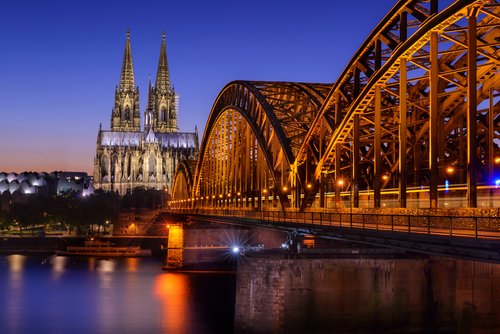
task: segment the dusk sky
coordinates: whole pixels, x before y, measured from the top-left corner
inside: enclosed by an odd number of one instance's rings
[[[287,1],[260,0],[246,1],[105,1],[97,0],[77,1],[1,0],[0,21],[0,171],[12,172],[66,170],[92,173],[99,123],[109,130],[115,87],[119,82],[126,32],[130,28],[135,79],[140,91],[141,113],[141,126],[145,125],[143,115],[147,98],[148,77],[155,80],[161,42],[161,32],[166,31],[167,51],[171,80],[180,98],[179,125],[181,131],[193,132],[196,125],[199,129],[200,141],[212,105],[221,89],[232,80],[292,81],[333,83],[369,33],[397,1],[393,0],[359,0],[355,1],[333,0]]]

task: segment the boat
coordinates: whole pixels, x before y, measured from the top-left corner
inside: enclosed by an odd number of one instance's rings
[[[116,246],[109,241],[104,241],[91,238],[86,240],[84,246],[67,246],[66,251],[59,252],[58,255],[92,256],[115,257],[128,257],[147,256],[151,256],[151,250],[147,249],[142,249],[137,246]]]

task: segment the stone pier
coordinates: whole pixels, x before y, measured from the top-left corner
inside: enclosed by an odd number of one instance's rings
[[[240,263],[238,269],[235,320],[235,333],[423,333],[435,332],[490,333],[500,326],[500,265],[488,263],[439,258],[415,259],[335,259],[302,258],[283,258],[288,256],[249,257]]]

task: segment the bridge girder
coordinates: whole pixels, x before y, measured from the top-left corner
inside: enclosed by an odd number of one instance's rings
[[[499,19],[499,5],[494,1],[457,1],[439,12],[434,1],[400,1],[381,22],[355,55],[333,87],[305,139],[295,164],[297,171],[302,166],[315,166],[314,171],[309,177],[316,185],[302,193],[301,211],[314,204],[318,190],[324,187],[323,175],[334,175],[328,182],[334,186],[337,198],[342,189],[351,192],[351,205],[359,206],[359,190],[373,190],[374,206],[380,206],[380,190],[387,186],[398,187],[399,206],[406,207],[406,186],[428,188],[431,199],[430,206],[437,207],[437,189],[442,177],[442,169],[452,165],[458,170],[468,170],[469,175],[480,175],[480,163],[489,152],[488,162],[492,165],[498,145],[492,143],[499,135],[487,121],[491,116],[494,123],[498,123]],[[473,113],[479,108],[473,123],[479,122],[479,131],[472,132],[466,121],[467,110]],[[469,43],[477,44],[474,61],[469,62]],[[477,138],[472,145],[483,154],[472,154],[471,144],[465,140],[469,137]],[[469,186],[468,198],[473,199],[476,186],[475,182]],[[310,147],[324,147],[323,151],[310,155]],[[333,130],[323,124],[326,119],[337,125]],[[469,77],[474,77],[475,89],[469,89]],[[465,182],[464,174],[455,177],[457,182]],[[474,21],[475,31],[469,31],[470,21]],[[472,107],[466,102],[473,98],[477,101]],[[335,182],[344,179],[341,189]],[[489,107],[480,108],[489,102]]]
[[[429,207],[438,207],[438,186],[446,180],[466,186],[468,206],[477,206],[477,185],[491,184],[500,151],[500,133],[497,126],[500,122],[500,81],[498,73],[500,68],[500,4],[495,0],[455,0],[448,7],[439,8],[437,0],[400,0],[364,41],[334,85],[279,82],[235,81],[228,84],[217,97],[208,119],[196,168],[191,196],[201,205],[247,206],[257,200],[259,208],[263,198],[279,198],[283,209],[290,207],[304,211],[314,205],[325,207],[325,191],[334,191],[335,206],[342,196],[349,196],[352,207],[358,207],[362,192],[372,207],[381,207],[383,189],[392,189],[386,193],[397,197],[400,207],[406,207],[407,197],[427,195]],[[263,197],[264,190],[271,193]]]
[[[196,170],[194,185],[194,197],[200,205],[227,204],[260,206],[263,196],[275,205],[274,199],[278,198],[283,208],[290,206],[288,195],[290,191],[289,179],[290,167],[313,120],[331,86],[326,84],[308,84],[296,83],[235,81],[227,85],[218,96],[210,114],[203,138]]]

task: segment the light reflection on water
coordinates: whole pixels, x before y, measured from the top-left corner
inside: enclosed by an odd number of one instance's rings
[[[0,333],[17,333],[21,334],[42,333],[86,333],[224,333],[232,333],[234,308],[235,274],[207,273],[167,273],[160,271],[163,260],[150,258],[134,258],[112,259],[56,257],[30,257],[19,255],[0,256]]]
[[[168,333],[184,333],[184,327],[187,305],[186,301],[187,287],[185,278],[181,275],[167,273],[156,278],[154,291],[156,296],[162,303],[162,307],[164,315],[163,319],[167,319],[169,316],[174,320],[169,322],[162,322]]]

